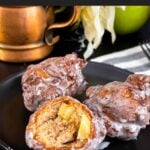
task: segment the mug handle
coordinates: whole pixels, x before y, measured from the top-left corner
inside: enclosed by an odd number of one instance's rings
[[[73,12],[71,17],[68,21],[60,23],[55,23],[48,26],[50,27],[48,27],[46,32],[51,30],[53,29],[66,27],[75,23],[79,17],[80,15],[80,6],[74,6],[73,8]],[[58,42],[60,38],[60,37],[61,36],[57,35],[54,37],[52,37],[52,34],[49,34],[49,37],[46,33],[45,36],[45,41],[47,45],[51,46]]]

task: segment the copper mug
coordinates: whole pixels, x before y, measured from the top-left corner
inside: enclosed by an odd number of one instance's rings
[[[53,31],[52,30],[52,29],[61,28],[71,25],[76,22],[77,19],[79,15],[79,7],[77,6],[72,7],[72,13],[70,19],[65,22],[60,23],[56,23],[54,22],[55,16],[53,7],[47,7],[45,8],[41,6],[37,6],[15,7],[5,7],[1,6],[0,9],[0,60],[2,61],[13,62],[26,62],[38,60],[45,57],[46,56],[52,51],[53,47],[54,44],[59,41],[59,36],[54,36],[56,37],[51,36],[52,32],[49,35],[49,31]]]

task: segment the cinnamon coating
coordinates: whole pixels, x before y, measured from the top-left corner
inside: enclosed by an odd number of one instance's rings
[[[118,137],[127,140],[136,138],[141,128],[145,128],[149,123],[150,118],[150,114],[149,110],[150,106],[150,77],[145,75],[130,75],[125,82],[121,82],[115,81],[107,84],[103,86],[97,86],[89,87],[86,93],[89,99],[85,100],[85,102],[84,102],[94,113],[98,115],[105,120],[105,124],[107,129],[107,134],[112,137]]]
[[[22,78],[22,84],[24,103],[26,108],[31,111],[35,111],[42,103],[48,100],[50,100],[60,96],[74,96],[75,94],[79,94],[83,92],[85,89],[87,85],[87,83],[82,73],[82,69],[86,66],[86,61],[77,57],[75,54],[69,54],[63,57],[57,57],[49,58],[38,64],[34,65],[30,65],[27,69]]]

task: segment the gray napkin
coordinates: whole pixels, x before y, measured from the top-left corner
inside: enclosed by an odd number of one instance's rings
[[[140,46],[135,46],[135,47],[128,49],[122,50],[118,52],[116,52],[109,54],[98,57],[91,59],[91,61],[97,62],[101,62],[115,66],[121,68],[126,69],[132,72],[137,73],[150,75],[150,61],[146,56],[142,50]]]

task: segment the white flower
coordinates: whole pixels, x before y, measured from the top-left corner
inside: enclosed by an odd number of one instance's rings
[[[114,29],[115,11],[115,6],[84,6],[82,7],[81,8],[81,14],[80,18],[82,22],[84,30],[85,37],[88,41],[88,45],[86,50],[84,54],[84,58],[86,59],[90,57],[93,53],[94,49],[98,48],[102,40],[102,38],[106,29],[108,31],[111,33],[112,42],[114,42],[116,38],[115,32]],[[119,6],[123,9],[125,9],[125,7],[123,6]]]

